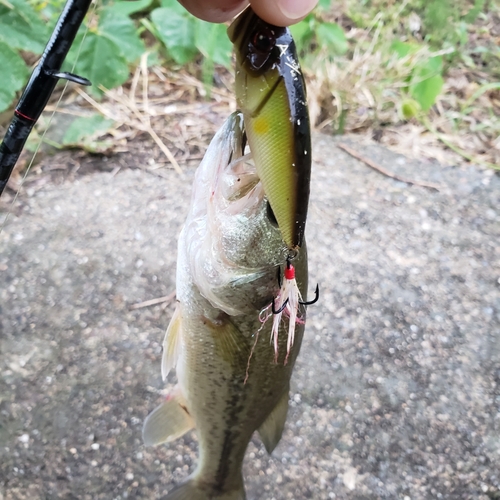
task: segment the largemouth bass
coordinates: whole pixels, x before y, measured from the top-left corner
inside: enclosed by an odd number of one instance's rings
[[[305,219],[296,227],[288,221],[281,223],[275,213],[280,210],[304,218],[304,207],[298,207],[303,186],[286,183],[287,172],[282,171],[278,177],[260,176],[269,167],[261,164],[261,157],[252,149],[260,146],[248,136],[250,154],[246,150],[247,135],[246,120],[241,112],[231,115],[213,139],[196,173],[190,209],[178,242],[177,287],[177,306],[167,331],[163,346],[162,373],[164,380],[172,368],[176,369],[178,383],[164,402],[147,417],[143,430],[144,444],[153,445],[175,440],[195,426],[199,443],[199,463],[190,477],[167,496],[165,500],[241,500],[246,499],[241,469],[246,449],[254,431],[258,431],[267,451],[271,453],[280,440],[287,415],[290,379],[303,337],[305,322],[305,306],[300,304],[307,287],[307,256],[303,233]],[[281,201],[273,207],[268,194],[283,180],[290,207]],[[286,94],[270,94],[266,99],[289,99]],[[281,133],[270,129],[269,134]]]
[[[295,341],[287,355],[287,319],[283,318],[278,337],[278,358],[275,362],[275,347],[270,342],[272,323],[271,303],[279,291],[278,274],[289,250],[269,208],[263,187],[256,174],[255,167],[240,161],[243,151],[243,116],[235,112],[214,137],[196,174],[190,210],[179,239],[176,283],[178,304],[165,338],[162,365],[164,379],[172,367],[177,370],[178,384],[166,401],[150,414],[144,424],[143,436],[146,446],[176,440],[195,425],[199,443],[199,464],[192,476],[168,496],[167,500],[245,499],[241,469],[245,451],[254,431],[258,430],[268,452],[272,451],[280,439],[286,418],[290,377],[303,335],[305,317],[303,313],[295,331]],[[307,252],[303,247],[294,262],[299,289],[305,294],[307,284]]]

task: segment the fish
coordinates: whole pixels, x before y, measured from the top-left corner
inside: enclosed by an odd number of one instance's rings
[[[305,220],[289,229],[289,221],[280,222],[277,213],[294,212],[299,220],[308,210],[301,206],[300,192],[304,191],[301,185],[284,183],[290,207],[281,202],[273,207],[268,193],[289,174],[283,170],[277,178],[262,175],[270,166],[261,165],[261,156],[255,153],[260,143],[250,140],[245,111],[235,111],[226,121],[213,138],[195,174],[189,211],[178,241],[176,283],[177,304],[164,339],[161,369],[163,380],[175,369],[178,382],[164,400],[146,419],[143,426],[143,442],[148,446],[171,442],[194,428],[198,437],[199,457],[196,469],[186,480],[166,495],[165,500],[242,500],[246,498],[242,469],[245,451],[256,430],[269,454],[280,441],[286,421],[291,377],[304,335],[308,278],[307,248],[303,234]],[[289,99],[286,94],[271,94],[267,99]],[[287,287],[297,289],[294,293],[284,293]],[[282,132],[273,128],[267,132],[272,135]]]
[[[277,341],[278,357],[270,340],[272,324],[271,304],[279,289],[278,275],[282,272],[288,249],[269,207],[262,183],[256,174],[255,166],[243,161],[244,123],[242,113],[232,114],[213,139],[196,173],[189,213],[179,237],[176,283],[177,305],[163,342],[162,372],[163,380],[174,367],[179,381],[162,404],[147,417],[142,431],[145,445],[155,445],[172,441],[195,427],[199,443],[199,461],[196,469],[188,479],[167,496],[167,500],[246,499],[241,468],[246,449],[254,431],[258,431],[267,451],[271,453],[280,440],[287,415],[290,379],[301,344],[305,325],[305,310],[296,327],[294,344],[287,353],[287,318],[283,318]],[[304,295],[307,287],[307,255],[305,244],[294,261],[298,286]]]

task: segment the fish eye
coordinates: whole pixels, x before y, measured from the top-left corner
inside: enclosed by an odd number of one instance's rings
[[[259,52],[264,53],[269,53],[275,45],[276,40],[274,31],[268,28],[263,28],[255,33],[252,39],[252,44],[255,49]]]

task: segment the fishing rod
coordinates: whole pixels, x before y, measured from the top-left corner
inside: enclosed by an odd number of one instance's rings
[[[39,63],[35,68],[19,101],[14,111],[14,115],[2,143],[0,145],[0,197],[5,187],[29,135],[45,107],[58,81],[63,79],[85,86],[92,85],[88,79],[68,72],[62,72],[61,67],[72,44],[80,26],[93,0],[67,0],[63,11],[59,18],[45,49]]]

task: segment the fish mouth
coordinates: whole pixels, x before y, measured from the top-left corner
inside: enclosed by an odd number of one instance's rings
[[[257,213],[262,212],[271,228],[278,229],[282,233],[278,219],[268,198],[265,184],[259,175],[248,140],[243,113],[237,111],[230,116],[227,124],[225,140],[230,144],[229,152],[221,158],[212,190],[212,197],[217,205],[217,209],[222,211],[227,215],[233,216],[235,215],[252,217]],[[290,211],[294,208],[290,204]]]
[[[242,113],[236,112],[231,115],[227,128],[231,145],[230,152],[226,162],[220,164],[213,191],[220,198],[224,200],[226,213],[234,214],[243,212],[247,213],[251,210],[255,210],[265,197],[265,193],[254,163],[248,142]]]

